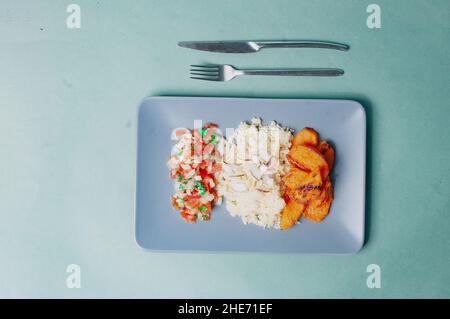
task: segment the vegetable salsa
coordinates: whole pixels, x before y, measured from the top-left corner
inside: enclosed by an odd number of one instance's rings
[[[178,129],[174,131],[173,138],[177,141],[172,149],[171,156],[167,163],[170,173],[170,178],[174,180],[175,193],[172,197],[172,206],[179,211],[182,218],[189,223],[194,223],[199,219],[203,221],[210,220],[212,208],[215,204],[220,204],[221,200],[216,189],[218,182],[215,175],[221,171],[221,165],[219,160],[221,155],[222,137],[216,125],[209,123],[200,129]]]

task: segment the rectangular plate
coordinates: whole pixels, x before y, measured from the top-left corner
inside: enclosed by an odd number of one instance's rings
[[[359,251],[364,242],[366,124],[365,111],[358,102],[347,100],[256,99],[235,98],[175,97],[150,97],[141,103],[138,118],[137,173],[135,236],[137,244],[148,251],[262,252],[289,253],[351,254]],[[253,117],[260,117],[266,125],[273,119],[283,126],[293,128],[296,132],[306,126],[318,130],[321,139],[330,140],[336,151],[335,165],[331,175],[334,186],[334,198],[329,216],[322,222],[316,225],[306,220],[286,231],[271,229],[267,230],[254,225],[244,225],[240,219],[231,217],[225,208],[225,204],[215,207],[210,222],[198,222],[194,225],[185,223],[177,212],[171,208],[170,199],[174,191],[166,164],[173,144],[171,133],[174,128],[180,127],[193,128],[195,119],[215,123],[225,132],[225,128],[236,128],[241,121],[248,121]]]

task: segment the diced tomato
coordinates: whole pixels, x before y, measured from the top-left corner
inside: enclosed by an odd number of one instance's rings
[[[207,175],[208,177],[208,172],[203,168],[200,168],[199,170],[199,174],[202,179],[204,179]]]
[[[176,137],[180,137],[189,132],[187,131],[189,130],[183,129],[179,129],[175,131],[175,133]]]
[[[204,160],[199,164],[199,168],[202,170],[206,170],[205,171],[207,174],[206,169],[208,165],[206,161]]]
[[[188,214],[183,210],[184,211],[180,211],[180,214],[183,219],[187,221],[187,218]]]
[[[187,195],[184,199],[185,204],[190,208],[194,208],[197,209],[200,203],[200,196],[192,195]]]
[[[204,186],[209,186],[209,184],[212,179],[210,176],[211,175],[209,175],[205,176],[202,180],[203,187]]]
[[[182,208],[179,206],[177,200],[176,202],[177,197],[175,196],[173,196],[171,200],[171,203],[174,208],[174,209],[179,210]]]
[[[197,215],[193,215],[189,214],[184,210],[180,212],[180,214],[185,221],[192,224],[195,223],[197,217],[195,216]]]

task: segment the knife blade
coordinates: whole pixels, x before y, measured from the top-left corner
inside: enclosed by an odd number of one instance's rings
[[[181,47],[204,51],[226,53],[250,53],[257,52],[264,48],[318,48],[333,49],[343,51],[349,50],[349,46],[344,44],[325,41],[301,40],[298,41],[292,40],[286,41],[184,41],[177,43]]]

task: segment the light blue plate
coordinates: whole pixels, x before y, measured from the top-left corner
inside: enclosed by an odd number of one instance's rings
[[[137,163],[136,216],[135,232],[136,242],[145,250],[156,251],[262,252],[324,254],[352,254],[361,250],[364,240],[366,125],[365,111],[358,102],[347,100],[254,99],[236,98],[168,97],[152,97],[143,101],[139,111],[138,128]],[[173,181],[169,179],[169,174],[166,165],[173,143],[170,138],[172,130],[177,127],[193,128],[196,119],[218,124],[222,128],[235,128],[242,120],[249,120],[254,116],[263,118],[264,123],[275,120],[284,126],[293,128],[297,131],[306,126],[316,129],[320,134],[320,139],[330,140],[336,151],[335,164],[331,175],[334,183],[334,198],[329,216],[322,222],[317,224],[305,221],[286,231],[266,230],[254,225],[244,225],[240,219],[231,217],[223,205],[214,208],[210,222],[198,222],[193,225],[185,223],[176,211],[171,208],[170,199],[173,192]]]

